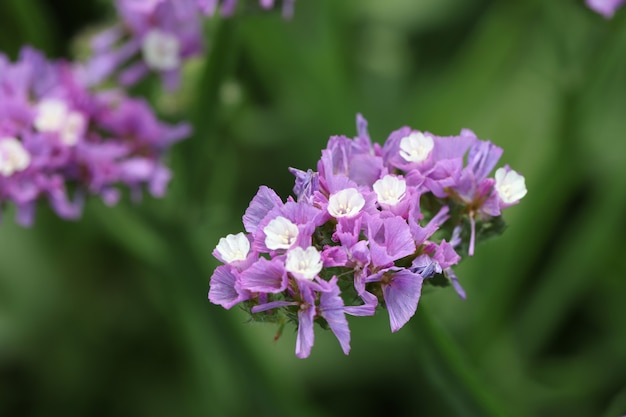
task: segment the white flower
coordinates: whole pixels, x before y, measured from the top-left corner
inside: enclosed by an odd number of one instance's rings
[[[331,216],[336,218],[345,217],[352,217],[358,214],[365,204],[365,198],[354,188],[346,188],[330,196],[327,210]]]
[[[414,132],[400,140],[400,156],[408,162],[421,162],[427,159],[431,152],[434,146],[434,142],[432,138],[420,132]]]
[[[495,189],[500,199],[506,204],[511,204],[515,203],[525,196],[527,192],[525,184],[525,178],[514,170],[510,170],[506,168],[498,168],[495,173]]]
[[[377,180],[373,185],[373,189],[377,195],[377,202],[391,206],[395,206],[398,202],[404,198],[406,190],[406,181],[393,175],[386,175],[381,179]]]
[[[305,250],[300,247],[296,247],[288,252],[287,255],[285,267],[287,271],[291,273],[297,278],[311,280],[320,272],[323,266],[320,254],[315,247],[311,246]]]
[[[230,234],[220,239],[218,244],[215,249],[226,263],[231,263],[235,261],[241,261],[246,259],[250,249],[250,243],[248,238],[241,232],[235,235]]]
[[[61,142],[68,146],[72,146],[76,145],[81,136],[83,135],[86,127],[86,122],[85,118],[81,112],[71,111],[67,116],[65,122],[60,131],[59,134]]]
[[[147,33],[143,40],[142,47],[143,56],[146,64],[149,68],[159,71],[166,71],[178,68],[180,64],[180,41],[173,35],[157,29],[153,29]]]
[[[268,223],[263,230],[266,236],[265,243],[267,247],[272,250],[283,249],[289,249],[295,242],[298,236],[299,231],[296,225],[284,217],[278,216]]]
[[[45,132],[58,133],[62,143],[68,146],[75,146],[84,132],[87,124],[85,118],[82,113],[75,111],[70,111],[67,105],[64,101],[57,99],[43,99],[37,106],[37,114],[34,123],[35,129],[41,132]]]
[[[13,173],[25,170],[29,165],[31,160],[31,156],[23,146],[21,142],[15,138],[9,137],[0,139],[0,174],[6,177],[11,176]]]
[[[58,132],[65,124],[68,112],[68,108],[66,103],[59,99],[44,99],[37,104],[37,114],[34,121],[34,127],[41,132]]]

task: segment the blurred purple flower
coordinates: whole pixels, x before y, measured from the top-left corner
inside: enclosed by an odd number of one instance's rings
[[[586,0],[587,6],[598,13],[603,15],[606,18],[611,18],[615,14],[616,10],[624,4],[626,0]]]
[[[62,218],[73,219],[81,215],[84,193],[99,194],[107,204],[114,204],[119,198],[118,185],[125,184],[137,199],[141,194],[141,189],[145,184],[151,194],[158,197],[163,195],[171,175],[161,160],[170,145],[191,133],[187,124],[172,126],[159,122],[146,102],[130,98],[118,90],[92,92],[84,82],[79,71],[68,62],[47,60],[42,54],[30,48],[24,48],[14,64],[0,54],[0,202],[11,201],[17,205],[17,220],[26,226],[33,222],[35,205],[40,198],[47,198],[54,211]],[[67,191],[74,189],[74,196],[70,198]]]
[[[176,89],[180,82],[180,72],[184,61],[203,52],[203,40],[202,23],[195,0],[117,0],[115,4],[121,21],[94,37],[91,44],[93,55],[86,64],[84,69],[89,85],[97,85],[113,75],[123,86],[133,85],[149,73],[153,72],[160,76],[166,88],[170,90]]]

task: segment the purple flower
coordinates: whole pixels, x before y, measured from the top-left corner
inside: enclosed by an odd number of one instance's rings
[[[322,151],[322,157],[318,164],[318,169],[320,173],[320,186],[324,189],[330,192],[335,192],[342,188],[349,188],[345,185],[348,180],[357,186],[371,186],[376,180],[380,178],[383,168],[383,161],[381,157],[372,153],[371,143],[367,140],[362,140],[358,142],[351,140],[344,136],[332,136],[329,141],[327,149]]]
[[[305,358],[309,356],[314,342],[314,322],[316,318],[323,318],[337,338],[345,354],[350,352],[350,334],[347,321],[345,317],[344,306],[337,283],[337,278],[333,277],[326,285],[320,286],[307,280],[297,280],[298,299],[294,301],[275,301],[259,305],[252,308],[253,314],[276,308],[297,306],[298,328],[295,353],[298,358]]]
[[[272,189],[262,185],[255,196],[250,203],[243,217],[243,223],[246,231],[250,233],[255,233],[259,224],[264,220],[268,213],[275,208],[283,205],[283,203],[279,196]]]
[[[602,14],[606,18],[611,18],[619,7],[626,3],[626,0],[586,0],[587,6],[598,13]]]
[[[422,282],[423,280],[421,276],[406,270],[396,272],[387,282],[382,283],[382,288],[386,307],[389,313],[390,323],[392,332],[396,332],[415,314],[421,293]]]
[[[368,278],[367,282],[380,282],[385,303],[385,307],[388,311],[392,333],[398,331],[415,314],[420,297],[423,280],[421,275],[406,269],[391,268]]]
[[[318,311],[320,316],[325,319],[328,325],[340,343],[344,354],[348,354],[350,350],[350,333],[347,321],[345,315],[345,309],[343,300],[340,295],[340,290],[337,284],[337,277],[334,277],[329,281],[330,287],[329,291],[321,293]]]
[[[469,242],[469,253],[473,254],[477,220],[490,221],[505,208],[518,203],[526,193],[524,178],[507,166],[496,170],[494,179],[488,177],[502,155],[502,149],[465,129],[457,136],[443,137],[405,127],[393,132],[382,147],[371,142],[365,118],[357,114],[357,137],[332,136],[317,165],[318,171],[289,169],[296,176],[294,191],[297,201],[290,197],[285,202],[270,188],[261,186],[242,218],[247,234],[229,235],[221,240],[213,254],[229,267],[229,275],[222,270],[216,279],[217,293],[209,298],[227,306],[239,298],[250,310],[254,319],[279,322],[294,321],[298,327],[296,355],[301,358],[308,357],[313,346],[315,321],[334,332],[345,354],[350,350],[350,333],[345,315],[366,316],[375,314],[378,305],[387,309],[392,332],[398,331],[416,312],[423,284],[451,285],[463,299],[465,294],[452,268],[462,260],[456,248]],[[468,221],[472,225],[469,240],[464,229]]]
[[[276,293],[284,291],[287,287],[287,272],[285,268],[285,260],[280,258],[269,260],[260,257],[259,260],[246,270],[242,272],[240,282],[242,288],[252,292]]]
[[[222,305],[224,308],[229,309],[235,305],[250,298],[251,294],[246,290],[242,289],[239,282],[239,273],[228,265],[224,265],[216,268],[211,278],[211,285],[208,297],[211,302],[215,304]]]
[[[114,74],[122,85],[133,85],[149,73],[153,72],[160,75],[166,87],[171,90],[176,89],[179,84],[181,65],[186,60],[203,52],[203,38],[201,22],[195,0],[117,0],[115,3],[121,22],[98,35],[92,41],[93,56],[86,65],[84,70],[89,83],[95,86]]]
[[[305,172],[294,168],[289,168],[289,171],[296,177],[296,181],[293,190],[298,202],[304,200],[310,203],[312,201],[314,193],[319,190],[319,174],[310,169]]]
[[[85,193],[99,194],[107,204],[114,204],[119,198],[118,185],[125,184],[136,199],[145,185],[153,196],[163,196],[171,174],[161,160],[171,145],[189,134],[189,126],[185,124],[171,126],[158,121],[146,102],[129,98],[120,91],[92,92],[85,83],[78,70],[68,62],[47,60],[41,53],[25,47],[14,64],[5,57],[0,55],[0,202],[11,201],[17,206],[17,221],[24,225],[33,224],[35,202],[46,197],[54,211],[62,218],[73,219],[80,216]],[[67,190],[74,189],[74,195],[69,198]]]
[[[370,247],[370,253],[373,265],[381,267],[389,266],[399,259],[413,254],[416,250],[416,245],[411,235],[410,227],[405,220],[397,216],[382,218],[368,217],[367,222],[368,229],[367,236]]]

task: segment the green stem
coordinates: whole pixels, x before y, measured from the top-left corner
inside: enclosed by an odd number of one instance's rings
[[[415,335],[418,358],[429,379],[440,391],[450,407],[456,411],[455,415],[472,417],[479,416],[493,417],[510,415],[496,399],[494,394],[485,388],[485,384],[459,348],[449,335],[444,332],[430,316],[422,303],[409,326]]]
[[[179,145],[178,149],[179,157],[179,168],[176,172],[181,178],[180,182],[184,187],[184,200],[187,204],[188,212],[192,213],[191,219],[201,218],[210,192],[210,182],[206,180],[220,173],[215,173],[215,164],[219,159],[223,151],[219,132],[220,108],[219,97],[220,88],[227,77],[233,72],[238,52],[237,45],[238,41],[236,19],[216,21],[217,26],[213,32],[207,34],[209,53],[203,65],[202,74],[197,87],[190,117],[193,128],[193,137]]]

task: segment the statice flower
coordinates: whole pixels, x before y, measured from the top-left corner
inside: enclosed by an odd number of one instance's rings
[[[0,204],[11,202],[17,206],[17,221],[24,225],[32,225],[36,204],[41,199],[47,199],[55,212],[62,218],[73,219],[81,216],[83,197],[88,194],[100,195],[107,204],[114,204],[120,196],[119,185],[126,185],[135,197],[139,197],[145,186],[154,197],[163,195],[171,175],[161,158],[171,145],[189,134],[189,127],[184,124],[172,126],[159,122],[146,101],[129,98],[120,90],[94,92],[87,87],[79,70],[69,62],[47,60],[41,53],[30,48],[24,48],[15,63],[0,53]]]
[[[238,0],[197,0],[197,4],[199,8],[205,15],[210,16],[214,15],[218,8],[221,16],[227,17],[233,15],[238,5]],[[295,0],[282,0],[282,13],[285,18],[290,18],[293,16]],[[267,9],[273,8],[277,0],[259,0],[259,3],[262,8]]]
[[[606,18],[611,18],[615,14],[616,10],[624,4],[626,0],[586,0],[587,6],[598,13],[602,14]]]
[[[444,137],[406,127],[393,131],[382,146],[371,141],[364,117],[357,115],[357,137],[332,136],[318,161],[317,171],[289,168],[295,177],[294,196],[283,200],[269,187],[261,186],[243,216],[244,232],[222,238],[212,254],[225,265],[217,267],[210,281],[209,300],[228,309],[240,304],[255,321],[277,322],[281,327],[290,320],[298,326],[295,354],[302,359],[308,356],[314,343],[314,323],[332,330],[345,354],[350,352],[350,333],[346,315],[371,316],[379,309],[387,309],[392,333],[401,329],[416,312],[424,285],[453,287],[462,299],[466,295],[453,269],[465,255],[474,255],[476,242],[503,231],[502,210],[518,203],[527,193],[524,177],[507,166],[496,169],[494,178],[490,176],[502,154],[502,149],[488,141],[480,140],[472,131],[465,129],[455,136]]]
[[[179,86],[181,69],[185,60],[203,53],[203,42],[202,21],[196,0],[116,0],[115,6],[119,16],[119,22],[93,38],[91,44],[93,55],[87,63],[86,68],[90,84],[97,85],[113,75],[119,83],[126,86],[134,84],[150,73],[159,74],[166,88],[173,90]]]

